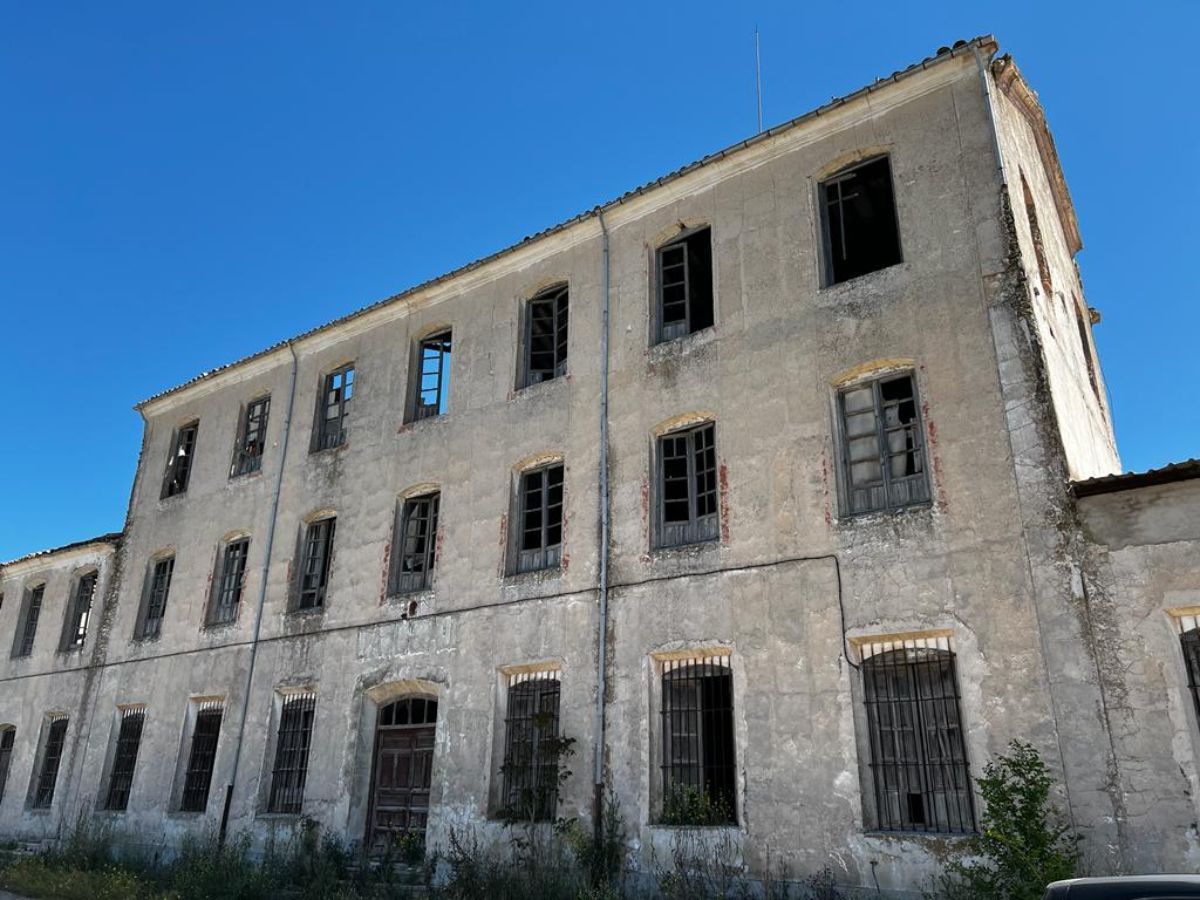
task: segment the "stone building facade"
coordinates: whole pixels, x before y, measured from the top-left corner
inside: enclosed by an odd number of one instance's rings
[[[0,635],[23,641],[32,593],[45,585],[33,653],[0,660],[0,735],[12,735],[0,805],[0,836],[50,841],[86,814],[166,844],[207,828],[286,836],[305,818],[370,847],[410,829],[441,845],[453,826],[498,839],[504,811],[592,818],[599,786],[608,786],[629,826],[628,865],[646,872],[680,823],[698,820],[730,843],[752,877],[780,863],[796,877],[831,864],[844,884],[916,892],[979,817],[970,778],[1014,737],[1034,742],[1059,775],[1062,806],[1084,835],[1089,863],[1097,871],[1195,868],[1198,734],[1181,638],[1200,612],[1195,474],[1150,486],[1122,482],[1112,424],[1075,257],[1082,241],[1038,98],[990,36],[969,41],[468,266],[139,403],[145,431],[124,533],[3,565]],[[99,572],[84,638],[55,650],[59,616],[86,570]],[[550,734],[575,740],[570,776],[558,787]]]

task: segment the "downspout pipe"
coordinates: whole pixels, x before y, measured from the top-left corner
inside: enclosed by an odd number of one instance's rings
[[[291,366],[287,405],[283,423],[277,469],[273,490],[262,566],[260,572],[260,585],[253,619],[249,661],[241,705],[235,746],[232,772],[226,788],[218,838],[219,845],[225,845],[234,787],[238,775],[248,714],[250,696],[256,664],[271,559],[295,397],[298,361],[293,343],[289,340],[287,347],[291,355]]]
[[[597,646],[597,688],[594,730],[594,828],[598,840],[603,828],[604,778],[604,754],[606,731],[606,712],[605,708],[608,616],[608,575],[610,532],[609,447],[609,377],[610,291],[610,237],[602,208],[596,207],[596,214],[602,237],[602,313],[600,355],[601,366],[600,379],[599,461],[598,488],[600,509]]]
[[[973,50],[979,73],[984,101],[989,120],[992,147],[996,162],[998,174],[1002,187],[1006,187],[1008,183],[1005,167],[999,141],[998,123],[996,118],[988,67],[977,44]]]

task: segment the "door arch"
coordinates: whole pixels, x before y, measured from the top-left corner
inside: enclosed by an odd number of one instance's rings
[[[371,852],[381,852],[406,834],[415,834],[423,838],[427,824],[438,705],[437,699],[423,696],[411,696],[398,699],[379,707],[376,721],[366,840]]]

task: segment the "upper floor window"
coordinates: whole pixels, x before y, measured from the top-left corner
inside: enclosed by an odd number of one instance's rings
[[[929,501],[930,493],[927,479],[919,407],[912,373],[886,376],[843,389],[838,396],[842,433],[842,476],[846,512],[850,515],[899,508]]]
[[[393,544],[393,564],[391,594],[407,594],[431,588],[436,557],[440,492],[426,494],[406,499],[399,507]]]
[[[703,227],[687,232],[659,248],[656,253],[658,325],[657,342],[665,342],[714,325],[712,245],[710,227]]]
[[[562,538],[564,465],[559,462],[523,472],[520,477],[518,504],[518,520],[520,527],[518,538],[516,572],[524,572],[557,567],[561,564]]]
[[[82,648],[85,643],[92,611],[98,576],[97,571],[91,571],[78,578],[69,603],[59,650],[65,652]]]
[[[846,169],[820,184],[825,242],[826,284],[836,284],[901,262],[901,250],[891,171],[888,156],[881,156]]]
[[[65,746],[68,719],[65,715],[53,714],[46,722],[40,762],[36,770],[31,792],[30,804],[33,809],[49,808],[53,801],[58,773]]]
[[[45,585],[41,584],[27,590],[17,629],[12,652],[13,658],[30,656],[33,650],[44,597]]]
[[[326,517],[310,522],[307,526],[302,541],[295,608],[300,610],[319,609],[324,605],[329,578],[336,521],[335,517]]]
[[[156,637],[160,634],[175,564],[175,559],[173,555],[152,560],[144,587],[138,622],[134,637],[138,639]]]
[[[561,285],[541,292],[528,302],[526,333],[526,361],[525,386],[553,379],[566,373],[568,346],[568,285]]]
[[[662,435],[658,441],[658,499],[657,547],[671,547],[714,540],[719,537],[718,494],[714,422],[710,422],[691,428]]]
[[[733,715],[733,683],[729,657],[723,655],[664,661],[661,684],[663,806],[661,819],[664,823],[676,825],[709,825],[732,824],[737,822],[735,746]]]
[[[450,373],[450,358],[452,346],[452,332],[447,330],[421,340],[417,347],[417,370],[411,420],[415,421],[444,414],[448,408],[448,393]]]
[[[238,476],[260,471],[265,445],[270,405],[270,397],[266,396],[254,400],[247,404],[241,414],[230,476]]]
[[[505,753],[501,772],[503,780],[501,804],[506,817],[526,821],[549,821],[555,818],[558,800],[560,743],[559,738],[559,716],[560,682],[557,669],[510,675],[505,720]]]
[[[206,625],[228,624],[236,620],[244,586],[250,539],[244,537],[232,540],[226,543],[218,559],[217,567],[213,577],[213,590]]]
[[[282,701],[268,804],[268,812],[297,814],[301,812],[304,793],[315,711],[315,693],[291,695]]]
[[[330,449],[342,445],[346,438],[350,404],[353,397],[355,372],[353,364],[348,364],[333,371],[324,376],[322,392],[319,399],[313,449],[318,450]]]
[[[185,493],[187,490],[194,459],[198,430],[198,422],[192,422],[177,429],[174,434],[172,444],[172,451],[164,478],[161,495],[163,499]]]

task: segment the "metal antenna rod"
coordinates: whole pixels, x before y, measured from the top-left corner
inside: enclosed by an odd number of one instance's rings
[[[756,80],[757,98],[757,109],[758,133],[763,132],[762,93],[761,70],[761,62],[759,44],[759,32],[756,24],[755,31]]]

